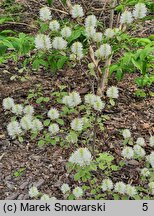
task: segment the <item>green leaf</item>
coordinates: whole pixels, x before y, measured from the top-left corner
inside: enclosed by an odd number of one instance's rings
[[[48,5],[51,6],[53,4],[53,0],[47,0]]]
[[[63,56],[58,60],[57,65],[58,71],[59,69],[60,71],[61,67],[62,69],[65,63],[68,59],[68,57],[64,56]]]
[[[39,140],[38,143],[39,148],[40,147],[44,146],[45,142],[44,140]]]
[[[50,119],[48,119],[44,121],[44,126],[49,126],[50,122]]]
[[[63,119],[57,119],[56,122],[62,126],[64,125],[64,123]]]

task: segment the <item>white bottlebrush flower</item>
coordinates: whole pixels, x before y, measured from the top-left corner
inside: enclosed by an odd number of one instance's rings
[[[125,147],[122,151],[122,156],[125,158],[129,159],[133,158],[134,154],[133,148],[129,147]]]
[[[42,201],[49,201],[50,199],[50,198],[47,194],[43,194],[40,199]]]
[[[13,113],[17,115],[21,115],[23,111],[23,106],[20,104],[15,104],[12,108],[12,113]]]
[[[62,100],[63,103],[69,107],[73,108],[74,107],[80,104],[81,102],[81,98],[79,94],[80,93],[73,91],[75,92],[70,93],[69,96],[64,96]]]
[[[101,187],[103,191],[108,191],[113,189],[113,184],[112,180],[108,179],[104,179],[102,183]]]
[[[14,105],[14,99],[10,97],[3,99],[3,103],[2,103],[4,110],[8,110],[12,109],[12,108]]]
[[[59,117],[59,113],[57,109],[53,108],[51,108],[48,112],[47,116],[48,114],[48,117],[52,120],[60,118]]]
[[[145,17],[147,13],[147,9],[145,4],[143,3],[138,3],[137,5],[136,3],[134,10],[133,11],[133,15],[135,19],[139,19]]]
[[[37,132],[42,130],[43,129],[43,125],[41,121],[38,119],[34,119],[32,122],[32,130]]]
[[[83,191],[81,187],[77,187],[73,189],[73,194],[77,199],[82,197],[83,195]]]
[[[30,188],[29,191],[29,195],[31,198],[36,197],[39,195],[39,191],[38,191],[37,187],[34,186]]]
[[[72,46],[71,45],[71,50],[73,54],[74,54],[81,59],[83,56],[83,47],[82,43],[78,42],[74,42]]]
[[[60,128],[59,130],[59,125],[55,123],[53,124],[51,124],[48,129],[51,134],[51,135],[55,135],[59,132]]]
[[[106,29],[104,34],[107,38],[111,38],[114,37],[115,33],[113,29],[109,28],[107,29]]]
[[[21,134],[22,132],[19,122],[15,121],[10,122],[7,126],[7,131],[10,137],[14,138],[13,139],[17,136]]]
[[[84,100],[85,98],[85,103],[90,104],[92,106],[93,106],[96,100],[97,97],[99,97],[93,94],[87,94],[86,96],[85,94]]]
[[[86,166],[90,164],[92,160],[92,156],[90,152],[87,148],[81,148],[77,149],[74,153],[73,152],[69,159],[69,163],[70,161],[73,165],[74,164],[81,166]]]
[[[42,7],[40,10],[40,19],[43,21],[51,20],[51,18],[52,18],[50,9],[47,7]]]
[[[61,190],[63,194],[65,194],[69,192],[70,192],[70,188],[69,185],[64,183],[61,187]]]
[[[35,38],[35,45],[36,49],[40,50],[38,49],[48,50],[52,48],[51,41],[50,42],[50,37],[47,35],[42,34],[38,34]]]
[[[138,194],[137,193],[137,192],[135,187],[129,184],[127,185],[126,186],[126,193],[129,197],[133,197]]]
[[[25,116],[21,118],[20,123],[20,124],[22,128],[22,129],[26,130],[30,130],[32,127],[32,116],[28,115],[25,115]]]
[[[49,28],[51,31],[55,31],[56,32],[60,29],[60,25],[58,21],[56,20],[52,20],[49,24]]]
[[[142,170],[141,168],[141,175],[145,177],[148,177],[150,174],[149,170],[147,168],[143,168]]]
[[[88,39],[89,38],[93,38],[93,37],[96,33],[96,29],[92,26],[88,27],[85,28],[85,33]]]
[[[150,182],[148,185],[150,189],[151,194],[153,194],[154,196],[154,182]]]
[[[93,41],[98,43],[102,41],[103,35],[101,32],[97,32],[93,35],[92,39],[93,37]]]
[[[122,13],[120,19],[120,23],[123,24],[128,24],[132,23],[133,20],[132,13],[128,11],[126,11]]]
[[[99,59],[101,59],[105,57],[108,57],[111,53],[112,52],[111,47],[109,44],[104,44],[100,46],[100,48],[95,51],[95,56]]]
[[[150,163],[153,168],[154,168],[154,150],[147,158],[148,162]]]
[[[96,95],[96,99],[93,105],[94,110],[98,111],[102,111],[102,110],[105,106],[105,104],[98,95],[97,97]]]
[[[126,184],[122,182],[117,182],[114,187],[115,192],[116,192],[123,195],[126,193]]]
[[[62,28],[61,33],[62,37],[67,38],[71,36],[72,32],[70,27],[64,26],[66,27]]]
[[[126,139],[131,138],[131,133],[129,129],[124,129],[122,133],[122,134],[125,140]]]
[[[135,145],[134,148],[134,153],[139,157],[144,157],[146,154],[145,150],[139,145]]]
[[[76,119],[72,120],[71,124],[71,128],[75,131],[82,131],[83,127],[83,123],[81,118],[74,118]]]
[[[115,86],[111,86],[113,87],[109,87],[107,90],[107,97],[114,99],[117,99],[119,96],[119,92],[117,87]]]
[[[76,4],[72,7],[71,14],[73,19],[74,18],[83,17],[84,15],[83,8],[80,6],[82,5]]]
[[[65,40],[61,37],[55,37],[53,40],[52,45],[54,49],[61,50],[66,49],[67,45],[67,41]]]
[[[33,106],[29,105],[27,105],[26,107],[25,105],[24,111],[23,109],[24,114],[29,115],[33,115],[34,114],[34,110]]]
[[[95,15],[90,15],[86,17],[85,21],[85,25],[86,29],[88,27],[96,27],[97,23],[97,19]]]
[[[151,136],[149,140],[149,145],[152,147],[154,147],[154,136]]]
[[[140,138],[137,138],[136,144],[141,146],[145,146],[145,141],[143,137],[138,137]]]

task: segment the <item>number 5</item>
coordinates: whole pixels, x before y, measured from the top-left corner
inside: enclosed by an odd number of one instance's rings
[[[142,209],[143,211],[147,211],[148,209],[148,203],[143,203]]]

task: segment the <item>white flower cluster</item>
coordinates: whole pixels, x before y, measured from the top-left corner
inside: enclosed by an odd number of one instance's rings
[[[133,186],[132,185],[123,183],[122,181],[115,183],[115,186],[113,183],[111,179],[104,179],[102,183],[101,187],[103,191],[109,191],[113,189],[114,189],[114,191],[118,193],[123,195],[126,194],[131,197],[134,197],[137,193],[136,188]]]
[[[53,48],[58,50],[62,50],[66,49],[67,45],[67,41],[65,40],[61,37],[55,37],[53,40],[52,44]]]
[[[20,124],[18,121],[13,121],[8,124],[7,129],[9,136],[13,138],[13,139],[20,135],[23,131],[23,130],[26,131],[31,130],[37,132],[42,130],[43,128],[43,126],[40,120],[34,118],[33,116],[34,112],[34,108],[30,105],[28,105],[24,107],[20,104],[15,104],[13,98],[5,98],[3,101],[3,107],[5,110],[9,110],[14,114],[18,116],[22,116],[20,115],[25,114],[20,120]]]
[[[106,29],[104,34],[107,38],[111,38],[114,37],[115,33],[113,29],[109,28],[107,29]]]
[[[131,133],[129,129],[124,129],[122,133],[122,134],[125,140],[126,139],[131,138]]]
[[[38,191],[37,187],[33,186],[29,189],[29,195],[31,198],[36,197],[39,195],[39,191]]]
[[[92,36],[93,41],[98,43],[102,41],[103,37],[103,34],[100,32],[96,32],[93,36],[93,38]]]
[[[71,36],[72,32],[70,27],[64,26],[66,27],[62,28],[61,33],[62,37],[67,38],[69,38]]]
[[[60,29],[60,25],[58,21],[56,20],[52,20],[49,24],[49,29],[56,32]]]
[[[49,201],[50,199],[50,197],[46,194],[44,194],[42,195],[40,200],[43,201]]]
[[[123,13],[122,14],[120,18],[120,23],[123,24],[128,24],[132,23],[133,20],[132,13],[128,11],[126,11]]]
[[[48,129],[51,134],[51,135],[55,135],[59,132],[60,128],[59,130],[59,125],[55,123],[54,123],[50,125]]]
[[[12,113],[16,114],[18,117],[18,115],[22,115],[23,111],[23,106],[20,104],[14,104],[14,106],[12,108]]]
[[[85,33],[88,39],[89,38],[94,38],[92,37],[96,34],[96,30],[93,26],[89,26],[85,28]]]
[[[11,110],[13,108],[14,104],[14,102],[13,98],[9,97],[4,99],[3,98],[3,103],[2,103],[4,111],[5,110]]]
[[[86,17],[85,21],[85,25],[86,29],[88,27],[93,27],[93,28],[97,26],[97,19],[95,15],[90,15]]]
[[[77,4],[73,6],[71,12],[72,18],[77,19],[75,18],[83,17],[84,16],[83,7],[82,9],[81,5]]]
[[[50,18],[52,18],[50,9],[47,7],[42,7],[40,10],[40,19],[43,21],[47,21],[52,19]]]
[[[145,146],[145,141],[143,137],[139,137],[138,139],[137,137],[136,144],[141,146]]]
[[[154,147],[154,136],[151,136],[149,140],[149,145],[152,147]]]
[[[83,127],[83,123],[82,118],[74,118],[76,119],[72,120],[71,124],[71,128],[75,131],[82,131]]]
[[[61,187],[61,190],[63,194],[66,194],[70,192],[70,188],[69,185],[64,183]]]
[[[78,198],[77,199],[82,197],[83,195],[83,191],[81,187],[77,187],[73,189],[73,195],[76,197],[74,198]]]
[[[129,147],[125,147],[122,151],[122,153],[121,153],[124,158],[130,159],[134,157],[134,152],[133,148]]]
[[[107,90],[107,97],[114,99],[117,99],[119,96],[119,92],[117,87],[113,86],[111,88],[110,86]]]
[[[133,197],[138,194],[137,193],[137,192],[135,187],[129,184],[127,184],[126,187],[126,193],[129,197]]]
[[[51,41],[50,42],[50,37],[47,35],[42,34],[38,34],[35,38],[35,45],[36,49],[48,50],[52,48]]]
[[[149,155],[148,154],[147,159],[149,163],[150,163],[153,168],[154,168],[154,151]]]
[[[81,102],[81,98],[79,94],[80,93],[73,91],[75,92],[70,93],[68,96],[64,96],[62,100],[63,104],[67,105],[68,107],[72,108],[80,104]]]
[[[154,182],[150,182],[148,186],[149,186],[151,194],[153,194],[154,196]]]
[[[73,152],[69,159],[69,163],[70,161],[73,165],[74,164],[81,166],[86,166],[90,164],[92,160],[92,156],[90,152],[87,148],[81,148],[77,149],[74,153]]]
[[[113,189],[113,184],[112,180],[108,179],[104,179],[102,183],[101,187],[103,191],[108,191]]]
[[[146,16],[147,12],[147,9],[145,4],[143,3],[138,3],[137,5],[136,3],[134,10],[133,11],[133,15],[135,19],[140,19]]]
[[[145,177],[148,177],[150,174],[149,170],[147,168],[143,168],[142,170],[141,168],[141,175]]]
[[[77,58],[79,60],[83,58],[83,47],[82,43],[78,42],[74,42],[71,48],[72,53],[75,55],[75,60]]]
[[[32,129],[32,116],[30,115],[26,115],[22,117],[20,121],[20,124],[22,128],[23,129],[27,131],[31,129]]]
[[[13,121],[8,124],[7,129],[9,136],[13,138],[14,140],[14,138],[22,133],[22,130],[18,121]]]
[[[59,117],[59,113],[57,109],[53,108],[51,108],[48,112],[48,114],[47,114],[50,119],[53,120],[60,118]]]
[[[122,182],[117,182],[114,187],[115,192],[116,192],[123,195],[126,193],[126,184]]]
[[[112,50],[110,45],[108,44],[104,44],[100,46],[100,48],[95,51],[95,56],[99,59],[106,58],[110,55],[111,55]]]
[[[32,122],[32,129],[34,132],[38,132],[42,130],[43,129],[43,125],[41,121],[38,119],[34,119]]]
[[[25,107],[23,111],[25,115],[31,115],[31,117],[34,113],[34,109],[33,106],[29,105],[25,106]]]
[[[145,150],[139,145],[135,145],[134,148],[134,152],[137,157],[144,157],[146,154]]]
[[[105,104],[101,99],[100,97],[93,94],[88,94],[86,95],[85,96],[85,103],[89,104],[90,105],[97,111],[102,111],[102,110],[105,106]]]

